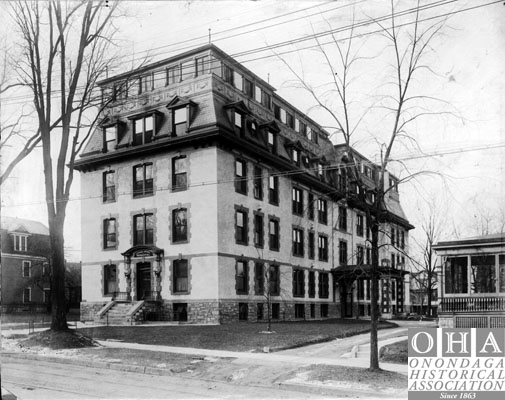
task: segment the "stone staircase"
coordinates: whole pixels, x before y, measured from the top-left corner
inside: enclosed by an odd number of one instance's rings
[[[108,325],[135,325],[143,323],[143,311],[144,301],[132,302],[117,302],[113,301],[106,306],[98,314],[99,322]]]

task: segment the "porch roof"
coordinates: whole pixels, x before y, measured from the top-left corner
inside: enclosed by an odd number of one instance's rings
[[[340,266],[331,270],[335,280],[351,279],[362,278],[367,278],[371,277],[372,271],[372,264],[361,264],[359,265],[350,265]],[[410,273],[406,270],[380,266],[377,269],[379,276],[383,276],[387,275],[392,277],[403,278],[404,274],[405,275]]]

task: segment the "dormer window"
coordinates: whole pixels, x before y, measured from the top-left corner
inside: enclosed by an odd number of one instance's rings
[[[251,121],[249,125],[249,128],[252,135],[256,136],[258,128],[258,126],[256,122],[255,121]]]
[[[176,109],[173,110],[173,130],[174,136],[180,136],[184,135],[187,131],[187,110],[185,106],[184,108],[180,108]]]
[[[139,78],[139,88],[138,93],[141,94],[152,90],[153,88],[153,76],[152,74],[148,74]]]
[[[286,122],[287,126],[293,129],[294,129],[295,124],[294,123],[294,116],[292,114],[288,113],[286,115]]]
[[[239,135],[243,135],[243,115],[236,111],[234,113],[234,128],[235,132]]]
[[[151,115],[142,117],[134,120],[134,124],[133,145],[140,145],[150,143],[152,142],[154,134],[154,129],[155,125],[154,120],[154,116],[152,113]]]
[[[13,233],[14,249],[15,251],[19,251],[26,252],[27,250],[27,243],[28,235],[14,234]]]
[[[109,152],[114,150],[117,143],[117,123],[116,125],[108,126],[103,128],[104,142],[104,150],[105,152]]]
[[[276,153],[277,151],[277,141],[276,134],[273,132],[269,130],[267,133],[268,141],[268,146],[270,150],[272,153]]]
[[[295,148],[293,148],[292,151],[292,159],[295,164],[298,165],[300,164],[300,150]]]

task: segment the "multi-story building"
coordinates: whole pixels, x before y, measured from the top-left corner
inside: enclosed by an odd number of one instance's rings
[[[412,272],[410,274],[410,312],[421,315],[429,315],[433,317],[437,317],[438,303],[438,292],[436,283],[437,279],[436,274],[433,272],[431,295],[431,303],[428,305],[428,277],[427,271]]]
[[[49,268],[48,259],[50,248],[48,229],[41,223],[25,219],[2,216],[1,221],[1,257],[0,280],[0,299],[2,312],[46,311],[50,296],[49,281]]]
[[[267,302],[273,319],[321,318],[341,316],[341,296],[331,272],[345,259],[345,264],[357,264],[352,245],[365,242],[363,231],[358,242],[354,226],[358,213],[346,205],[346,192],[337,186],[338,153],[322,127],[276,94],[273,87],[213,45],[208,45],[122,75],[109,78],[101,82],[106,107],[97,128],[75,166],[81,173],[83,256],[81,320],[109,319],[133,322],[147,317],[202,322],[223,322],[235,320],[261,320],[267,317]],[[347,226],[343,224],[343,208]]]
[[[440,259],[439,266],[437,273],[438,279],[439,315],[439,327],[465,328],[469,327],[482,328],[505,328],[505,235],[504,233],[465,239],[438,242],[434,247]]]

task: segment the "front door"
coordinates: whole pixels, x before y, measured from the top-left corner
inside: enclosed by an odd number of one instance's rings
[[[137,292],[137,300],[141,300],[145,298],[150,296],[151,286],[151,263],[147,262],[137,263],[136,269],[137,287],[136,286]]]

